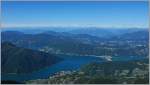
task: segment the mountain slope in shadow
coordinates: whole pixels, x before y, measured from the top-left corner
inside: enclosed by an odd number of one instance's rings
[[[33,50],[29,49],[21,48],[22,47],[17,47],[9,42],[4,42],[1,44],[2,50],[1,52],[2,56],[1,54],[2,67],[1,65],[2,69],[2,73],[28,73],[39,70],[46,67],[50,66],[62,60],[62,59],[54,55],[45,53],[43,52]]]

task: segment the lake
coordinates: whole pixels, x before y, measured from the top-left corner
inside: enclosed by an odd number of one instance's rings
[[[1,77],[2,80],[11,80],[20,81],[22,82],[27,80],[40,79],[47,78],[57,72],[62,71],[71,71],[81,69],[79,68],[86,64],[93,62],[105,62],[107,61],[103,59],[98,57],[90,56],[72,56],[64,55],[60,55],[60,57],[64,58],[64,60],[58,63],[46,68],[39,70],[39,71],[27,74],[3,74]],[[128,56],[130,57],[114,57],[113,56],[112,61],[116,61],[135,60],[142,59],[145,57]]]

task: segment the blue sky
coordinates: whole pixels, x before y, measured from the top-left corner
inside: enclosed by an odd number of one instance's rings
[[[38,1],[11,1],[3,1],[2,4],[2,26],[9,27],[17,27],[23,26],[21,27],[30,26],[36,27],[41,26],[61,26],[63,27],[70,26],[89,27],[87,26],[102,27],[110,27],[114,28],[121,27],[126,28],[134,27],[143,28],[147,28],[148,26],[148,20],[149,16],[148,11],[148,2],[136,1],[130,1],[122,2],[124,1],[118,2],[117,1],[107,2],[102,1],[96,2],[66,2]]]

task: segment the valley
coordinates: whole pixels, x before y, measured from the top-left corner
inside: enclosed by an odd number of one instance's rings
[[[140,66],[136,62],[137,67],[132,67],[132,69],[128,68],[130,67],[128,63],[136,61],[141,62],[143,59],[141,66],[145,65],[145,60],[148,60],[148,32],[146,29],[138,30],[136,28],[134,32],[133,30],[129,33],[124,33],[116,35],[111,35],[107,37],[103,37],[95,36],[88,34],[81,34],[66,32],[46,31],[41,33],[33,34],[27,34],[23,32],[17,31],[1,31],[2,45],[2,80],[11,80],[23,83],[79,83],[90,83],[97,82],[90,79],[94,78],[95,79],[94,75],[98,75],[105,80],[110,79],[110,82],[117,77],[114,73],[110,73],[114,78],[110,76],[106,79],[101,76],[106,74],[104,73],[97,74],[94,70],[94,68],[89,70],[89,74],[84,74],[86,73],[85,69],[83,72],[82,68],[86,68],[86,65],[91,65],[90,68],[94,67],[93,63],[98,63],[98,65],[103,65],[99,67],[101,68],[104,64],[104,68],[108,66],[112,67],[113,64],[119,62],[121,66],[113,66],[116,67],[114,71],[119,71],[118,75],[124,74],[119,72],[123,71],[124,72],[125,70],[132,71],[140,68]],[[128,80],[120,82],[124,77],[121,76],[120,79],[122,79],[112,83],[124,83],[122,82],[131,83],[136,83],[135,80],[137,78],[135,75],[133,82],[129,82]],[[90,77],[89,81],[85,82],[83,78],[88,77],[91,72],[94,73]],[[143,77],[140,76],[140,78],[145,79],[148,74],[146,69],[142,69],[142,72],[147,72]],[[120,67],[124,67],[122,63],[126,63],[126,69],[119,69]],[[69,78],[73,78],[73,80],[68,80],[64,79],[62,82],[62,77]],[[133,72],[131,76],[131,74],[125,77],[125,78],[129,77],[133,77]],[[82,82],[77,79],[74,80],[76,77],[80,79],[81,77]],[[106,66],[105,63],[112,63]],[[12,60],[11,61],[14,59],[13,63],[8,60]],[[35,57],[39,56],[39,60]],[[101,69],[101,70],[106,71],[106,69]],[[34,53],[35,50],[38,53]],[[141,72],[141,68],[140,70],[137,71]],[[31,53],[33,49],[33,54]],[[33,55],[33,60],[31,59]],[[148,67],[146,65],[144,68]],[[48,57],[51,56],[51,59]],[[47,55],[47,59],[45,58]],[[111,68],[108,70],[112,70]],[[33,62],[33,67],[32,65]]]
[[[25,1],[19,0],[1,0],[1,22],[0,26],[1,50],[1,84],[149,84],[149,55],[150,40],[149,27],[149,0],[140,1],[132,0],[134,1],[102,0],[81,0],[74,1],[68,0],[62,1],[64,0],[23,0]]]

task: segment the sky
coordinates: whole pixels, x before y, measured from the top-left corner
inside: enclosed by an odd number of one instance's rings
[[[2,4],[2,26],[5,27],[38,27],[42,26],[51,27],[55,26],[56,27],[91,27],[89,26],[96,27],[102,27],[121,28],[119,27],[128,28],[134,28],[132,27],[141,28],[148,28],[149,21],[148,6],[148,2],[140,1],[106,1],[92,2],[80,1],[76,2],[70,1],[71,2],[57,1],[4,1],[0,4]]]

